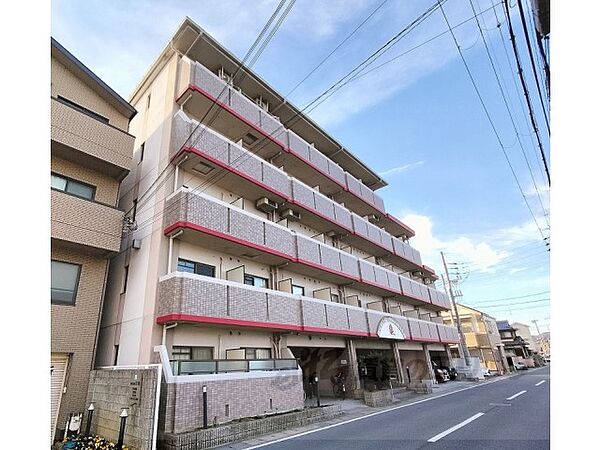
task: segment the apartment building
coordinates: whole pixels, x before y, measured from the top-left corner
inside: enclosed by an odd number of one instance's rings
[[[509,368],[504,351],[504,345],[501,339],[500,333],[496,324],[496,319],[489,315],[474,308],[461,304],[457,304],[457,309],[459,316],[462,330],[471,357],[476,357],[480,359],[482,367],[488,368],[491,372],[501,374],[507,372]],[[443,322],[448,325],[456,325],[456,320],[454,314],[450,311],[442,311]],[[458,354],[457,347],[455,353]]]
[[[60,440],[69,414],[84,413],[89,374],[93,366],[109,259],[120,250],[124,212],[117,208],[121,180],[129,173],[135,137],[127,133],[129,123],[136,110],[56,41],[52,38],[51,43],[51,379],[51,434]]]
[[[123,184],[120,208],[132,211],[123,253],[111,261],[108,289],[100,333],[98,364],[145,364],[162,361],[167,373],[167,387],[163,389],[165,412],[162,428],[166,433],[188,431],[202,423],[201,388],[207,387],[211,421],[220,423],[242,417],[297,409],[303,407],[303,385],[311,374],[319,376],[322,395],[331,394],[330,376],[343,369],[353,390],[419,381],[431,377],[431,358],[443,358],[449,364],[448,344],[459,342],[457,329],[443,324],[441,314],[451,306],[446,295],[434,288],[435,272],[422,263],[419,252],[408,244],[415,232],[388,212],[376,191],[387,183],[265,82],[190,19],[186,18],[133,92],[130,101],[138,111],[129,131],[136,136],[133,167]]]

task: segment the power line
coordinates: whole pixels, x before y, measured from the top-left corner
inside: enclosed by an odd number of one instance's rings
[[[506,151],[495,126],[491,118],[490,114],[477,86],[454,33],[440,1],[438,0],[438,4],[449,29],[453,40],[456,47],[474,88],[494,133],[512,173],[519,190],[528,209],[532,216],[542,238],[545,237],[528,202]]]
[[[477,305],[479,305],[487,303],[493,303],[506,300],[512,300],[531,297],[550,293],[550,291],[541,291],[541,292],[530,294],[519,296],[509,297],[499,298],[491,300],[489,300],[477,301]]]
[[[516,61],[519,76],[529,111],[529,115],[538,143],[539,148],[544,164],[544,165],[549,187],[551,183],[549,171],[541,140],[533,111],[533,108],[525,80],[520,60],[516,43],[516,39],[513,31],[509,8],[508,4],[508,0],[504,0],[505,12],[509,27],[509,35]]]
[[[501,303],[493,305],[487,305],[481,307],[486,309],[493,308],[507,307],[524,305],[525,304],[539,303],[546,302],[550,301],[550,298],[543,298],[541,299],[531,300],[522,302],[510,303]],[[472,306],[474,307],[477,305],[473,304]]]
[[[519,135],[518,130],[509,105],[496,68],[491,55],[490,50],[478,18],[475,13],[477,13],[472,0],[469,0],[470,5],[472,10],[475,15],[475,20],[484,44],[487,56],[493,70],[495,76],[496,82],[498,86],[504,103],[521,149],[539,201],[544,215],[546,215],[546,211],[540,195],[540,192],[538,187],[531,167]],[[550,225],[547,219],[546,220],[548,226]]]
[[[546,112],[542,94],[541,89],[539,83],[539,78],[536,67],[531,46],[530,38],[527,27],[525,15],[523,9],[521,0],[517,0],[518,8],[527,46],[528,52],[534,75],[534,78],[538,93],[541,105],[541,107],[549,133],[550,135],[550,127],[548,118]]]

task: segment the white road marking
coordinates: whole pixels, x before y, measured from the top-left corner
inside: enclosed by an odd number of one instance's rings
[[[535,384],[535,386],[538,386],[546,382],[546,380],[541,380],[541,381]]]
[[[480,412],[471,417],[456,425],[429,439],[427,442],[433,443],[437,441],[459,429],[472,422],[480,417],[484,415],[484,413]]]
[[[390,408],[387,409],[351,419],[312,430],[310,430],[286,437],[245,448],[244,450],[251,450],[271,445],[304,436],[310,434],[322,431],[350,423],[389,412],[422,403],[430,401],[450,395],[460,392],[484,386],[512,378],[511,376],[506,378],[502,378],[471,386],[454,391],[406,404]]]
[[[506,398],[506,400],[512,400],[521,395],[527,392],[528,391],[525,390],[521,391],[514,395],[510,397]]]

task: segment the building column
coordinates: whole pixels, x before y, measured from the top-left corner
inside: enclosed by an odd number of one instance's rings
[[[398,380],[401,385],[407,384],[405,381],[403,367],[399,347],[398,341],[392,341],[392,349],[395,362],[397,370],[397,374]]]
[[[428,369],[428,372],[431,380],[435,383],[436,381],[432,366],[432,364],[429,351],[428,346],[427,344],[422,344],[425,355],[425,358]]]
[[[346,350],[348,355],[349,379],[349,383],[352,390],[355,391],[361,388],[359,371],[355,345],[352,338],[346,338]]]

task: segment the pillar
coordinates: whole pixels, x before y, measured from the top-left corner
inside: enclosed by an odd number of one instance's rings
[[[351,338],[346,338],[346,349],[348,356],[349,376],[349,380],[348,380],[352,390],[354,391],[361,388],[357,357],[354,342]]]
[[[407,384],[407,380],[406,382],[405,379],[402,362],[399,347],[398,341],[393,341],[392,346],[393,353],[395,362],[397,369],[397,374],[399,382],[402,385]]]
[[[433,372],[432,364],[427,344],[422,344],[425,355],[425,358],[431,380],[435,383],[435,376]]]
[[[453,363],[452,358],[453,360],[451,353],[449,346],[449,345],[445,344],[444,347],[448,360],[449,367],[453,367]]]

